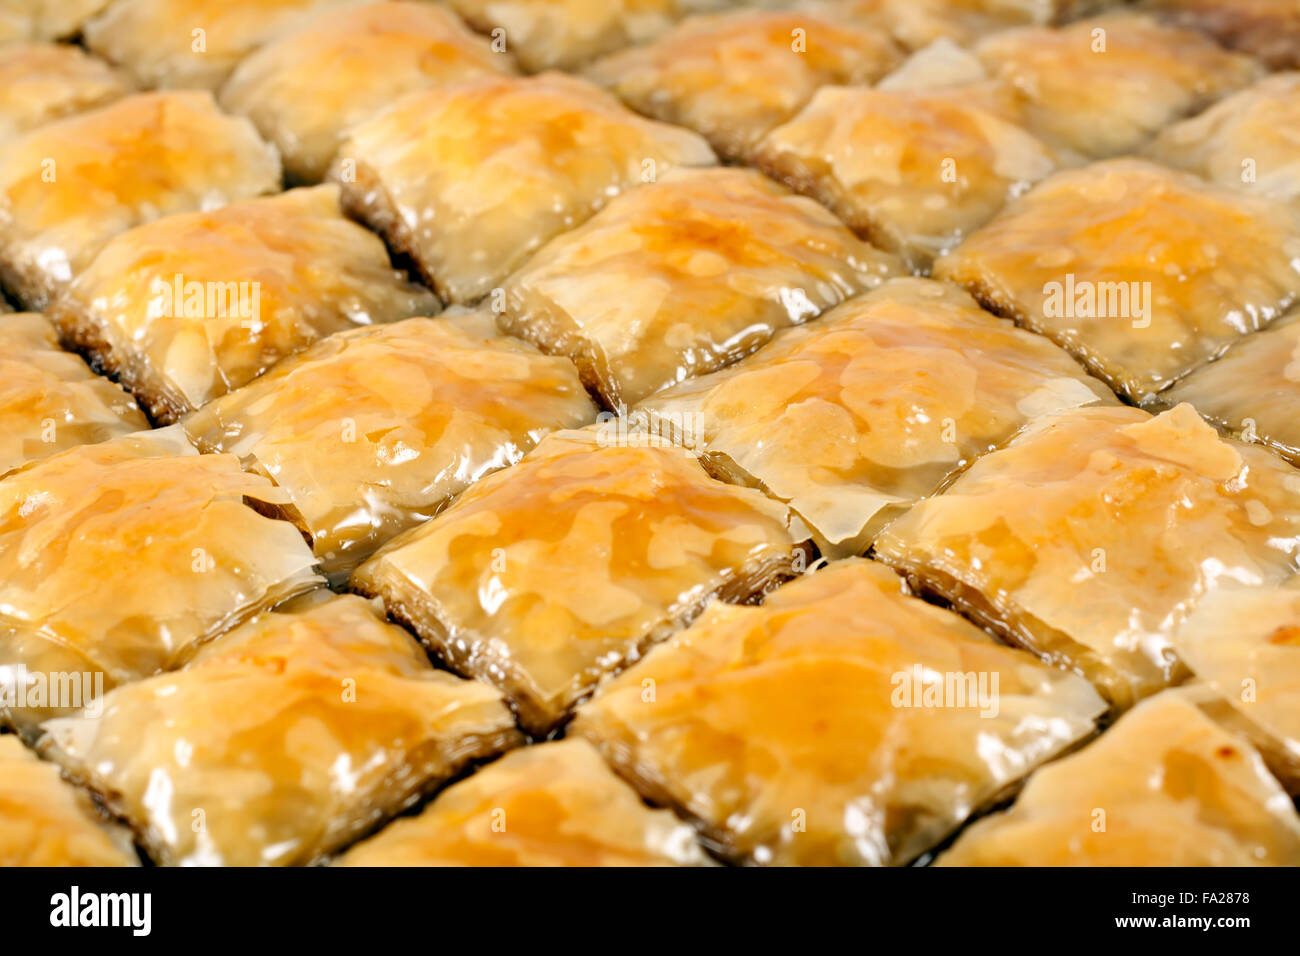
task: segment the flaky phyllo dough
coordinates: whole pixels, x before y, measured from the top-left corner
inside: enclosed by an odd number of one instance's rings
[[[233,455],[199,455],[177,428],[138,433],[65,451],[8,475],[0,484],[0,714],[25,730],[40,715],[82,705],[92,693],[175,666],[185,648],[220,633],[247,616],[320,584],[309,548],[294,525],[258,514],[250,504],[274,508],[286,499],[266,478],[243,473]]]
[[[48,122],[106,104],[127,95],[132,89],[130,82],[119,72],[75,46],[66,44],[31,44],[7,47],[0,57],[0,143],[10,140],[22,133]]]
[[[1173,643],[1177,627],[1207,594],[1221,588],[1279,584],[1295,574],[1300,546],[1300,474],[1264,449],[1221,438],[1185,403],[1156,417],[1132,408],[1090,408],[1065,412],[1031,424],[1005,448],[978,460],[941,495],[922,502],[886,529],[876,541],[877,554],[1009,639],[1090,678],[1114,705],[1122,707],[1188,675]]]
[[[528,344],[497,334],[491,314],[477,313],[450,318],[415,318],[385,326],[338,333],[301,354],[283,362],[258,380],[212,403],[186,420],[185,428],[201,449],[229,452],[272,479],[286,493],[326,572],[342,578],[391,536],[431,517],[479,477],[514,463],[551,429],[579,427],[595,420],[597,410],[566,358],[544,356]]]
[[[1300,7],[1292,0],[1140,0],[1144,8],[1172,23],[1209,32],[1227,46],[1254,54],[1276,69],[1300,67]]]
[[[830,311],[818,321],[779,333],[771,344],[743,362],[652,396],[634,410],[630,423],[700,450],[710,470],[740,484],[757,484],[790,505],[810,526],[824,555],[862,553],[883,524],[922,497],[930,495],[965,464],[1006,441],[1024,424],[1048,413],[1084,405],[1114,403],[1113,395],[1054,344],[983,312],[961,289],[923,279],[895,279]]]
[[[375,114],[404,93],[490,73],[515,71],[510,54],[494,52],[489,41],[470,32],[452,12],[427,2],[386,2],[364,4],[320,17],[259,50],[242,62],[220,93],[220,102],[229,110],[249,117],[282,153],[287,174],[302,182],[319,182],[342,141],[347,128]]]
[[[585,73],[641,112],[694,129],[706,136],[720,156],[740,162],[749,158],[756,143],[767,132],[796,113],[821,85],[869,83],[884,75],[903,58],[902,50],[883,32],[806,12],[741,11],[691,18],[648,45],[613,54],[590,67]]]
[[[710,862],[696,842],[693,829],[666,810],[648,808],[628,785],[616,776],[587,742],[573,739],[518,749],[444,792],[418,816],[397,821],[381,833],[351,849],[340,860],[341,865],[375,867],[456,866],[633,866],[706,865]]]
[[[119,377],[158,421],[170,422],[253,379],[283,358],[336,331],[438,312],[438,298],[394,268],[381,240],[341,213],[337,186],[330,184],[233,204],[208,212],[173,216],[135,228],[111,241],[72,285],[50,314],[66,335]]]
[[[353,588],[385,599],[392,614],[415,630],[454,670],[502,686],[518,712],[522,727],[537,735],[547,733],[605,675],[636,659],[645,648],[687,623],[715,596],[742,601],[781,581],[804,556],[786,507],[753,490],[732,487],[711,479],[689,453],[646,436],[626,435],[612,423],[549,435],[517,465],[479,481],[434,519],[394,539],[351,577]]]
[[[154,862],[166,865],[281,865],[306,863],[350,841],[411,804],[470,762],[518,743],[521,737],[497,690],[435,670],[416,641],[361,598],[319,592],[296,607],[263,615],[202,648],[183,669],[116,689],[103,698],[101,715],[82,714],[46,723],[45,752],[129,822]]]
[[[94,110],[42,126],[16,139],[0,144],[0,279],[21,303],[32,309],[44,309],[115,234],[162,216],[205,208],[278,190],[281,174],[278,156],[247,120],[222,114],[207,93],[187,92],[135,94]]]
[[[955,614],[907,596],[902,580],[887,567],[850,558],[782,587],[759,608],[714,604],[691,627],[657,648],[581,706],[569,734],[588,738],[652,801],[673,804],[694,819],[725,856],[737,861],[784,865],[885,865],[906,863],[925,852],[1026,773],[1090,733],[1105,705],[1085,681],[1002,645]]]
[[[1166,128],[1145,147],[1144,154],[1159,162],[1196,173],[1222,185],[1239,187],[1248,192],[1290,200],[1300,199],[1300,72],[1273,75],[1230,97],[1194,117]]]
[[[1010,810],[975,822],[937,862],[947,866],[1300,866],[1300,815],[1247,740],[1216,725],[1180,690],[1168,690],[1140,705],[1084,750],[1035,772]]]
[[[548,351],[573,358],[585,380],[613,410],[629,405],[667,386],[725,366],[760,348],[778,329],[802,323],[902,270],[897,259],[860,240],[822,206],[786,191],[755,171],[732,169],[679,171],[621,196],[587,223],[553,240],[506,283],[503,327]]]
[[[16,736],[2,736],[0,740],[0,867],[120,867],[137,865],[137,860],[127,831],[103,821],[87,795],[62,781],[57,766],[43,762],[25,749]]]
[[[935,264],[934,276],[963,285],[991,309],[1051,338],[1070,351],[1119,392],[1141,402],[1246,333],[1257,330],[1284,312],[1300,295],[1300,208],[1224,187],[1142,160],[1121,158],[1054,174],[1006,207],[999,215]]]
[[[342,183],[345,205],[416,262],[427,281],[450,301],[467,304],[488,294],[546,241],[587,220],[620,191],[658,178],[674,167],[712,165],[716,160],[707,143],[693,132],[638,117],[597,86],[573,77],[550,73],[534,78],[488,77],[409,94],[375,117],[350,130],[330,175]]]
[[[107,5],[110,0],[0,0],[0,44],[27,41],[47,41],[69,38],[77,34],[83,24]]]
[[[24,464],[82,444],[91,443],[149,428],[147,421],[132,398],[118,386],[92,372],[81,359],[60,349],[55,327],[44,317],[31,312],[0,316],[0,476]]]

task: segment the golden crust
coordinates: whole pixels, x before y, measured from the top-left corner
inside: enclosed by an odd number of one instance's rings
[[[123,74],[73,45],[41,43],[7,47],[0,57],[0,144],[47,122],[105,105],[132,92],[132,84]]]

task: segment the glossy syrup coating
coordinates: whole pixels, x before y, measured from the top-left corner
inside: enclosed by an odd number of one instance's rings
[[[129,820],[154,861],[164,865],[285,865],[306,863],[349,842],[412,803],[469,763],[521,742],[508,709],[494,689],[435,670],[415,640],[360,597],[318,594],[296,606],[263,615],[202,648],[185,668],[111,691],[102,702],[102,715],[83,714],[47,723],[46,752],[74,777],[105,797],[112,809]]]
[[[343,184],[345,205],[418,263],[425,278],[449,301],[468,304],[488,294],[547,240],[584,222],[622,190],[656,179],[675,167],[712,165],[716,159],[705,141],[690,131],[640,118],[595,85],[576,78],[550,73],[534,78],[491,77],[409,94],[379,115],[349,131],[330,176]]]
[[[707,138],[721,157],[738,161],[748,160],[760,137],[794,115],[823,84],[870,84],[902,60],[902,50],[882,31],[854,26],[808,12],[741,11],[689,18],[651,44],[616,53],[592,65],[585,73],[642,113],[695,129]]]
[[[1199,111],[1223,96],[1252,83],[1263,71],[1254,58],[1226,51],[1199,32],[1168,27],[1148,16],[1119,12],[1057,28],[1022,28],[988,36],[974,48],[991,75],[1015,89],[1023,101],[1028,127],[1050,143],[1093,158],[1104,158],[1133,151],[1164,125]]]
[[[587,382],[613,410],[636,402],[665,387],[723,367],[757,350],[779,329],[801,323],[902,271],[899,260],[860,240],[822,206],[786,191],[755,171],[731,169],[678,171],[620,197],[586,224],[552,241],[506,283],[503,327],[553,353],[569,355]]]
[[[1209,32],[1225,45],[1257,56],[1276,69],[1300,68],[1300,8],[1291,0],[1141,0],[1143,8],[1174,24]]]
[[[586,737],[651,800],[671,803],[695,819],[727,856],[737,861],[781,865],[903,865],[938,843],[971,814],[1033,768],[1091,732],[1104,704],[1084,679],[1042,665],[1025,653],[1001,646],[961,617],[906,595],[902,580],[884,565],[849,558],[780,588],[760,608],[714,604],[689,628],[650,652],[641,662],[602,686],[591,701],[581,706],[569,735]]]
[[[6,47],[0,59],[0,143],[45,123],[107,104],[130,93],[134,87],[125,75],[72,44],[33,43]]]
[[[1201,178],[1136,159],[1121,159],[1056,173],[1014,202],[935,265],[935,276],[964,286],[989,307],[1058,342],[1114,388],[1136,402],[1144,401],[1204,360],[1281,315],[1300,295],[1300,208],[1206,183]]]
[[[86,795],[63,781],[55,765],[43,762],[25,748],[15,736],[0,736],[0,865],[7,867],[123,867],[138,865],[127,831],[104,822]]]
[[[757,147],[755,160],[764,171],[828,206],[857,232],[881,247],[902,254],[914,270],[928,270],[935,256],[947,251],[996,214],[1005,203],[1057,169],[1059,157],[1018,123],[1018,111],[1004,87],[986,83],[945,89],[918,90],[828,86],[821,89],[802,112],[770,133]]]
[[[281,171],[278,157],[247,120],[222,114],[207,92],[139,93],[85,113],[47,124],[0,145],[0,278],[24,306],[40,311],[82,271],[113,235],[162,216],[202,209],[279,190]]]
[[[787,508],[756,491],[728,486],[710,478],[687,452],[659,442],[623,439],[613,422],[587,429],[552,433],[517,465],[479,481],[436,518],[394,539],[353,575],[352,588],[384,598],[394,616],[410,626],[456,671],[502,686],[519,714],[522,727],[539,737],[555,727],[601,678],[633,661],[649,646],[687,623],[714,596],[741,601],[782,579],[793,565],[798,540],[790,529]]]
[[[66,711],[69,703],[19,695],[19,682],[48,684],[53,675],[71,673],[108,688],[175,666],[185,648],[215,636],[242,619],[319,585],[310,549],[294,525],[262,515],[249,504],[272,508],[286,499],[267,479],[242,472],[234,456],[197,454],[178,427],[140,433],[71,449],[19,470],[0,481],[0,690],[14,706],[0,706],[0,714],[25,730],[48,709]]]
[[[704,453],[709,469],[741,484],[755,484],[788,503],[813,528],[821,553],[836,556],[865,552],[874,533],[914,502],[937,491],[954,472],[1003,443],[1030,420],[1071,407],[1114,403],[1113,394],[1052,343],[983,312],[963,291],[931,280],[891,279],[880,288],[836,307],[814,323],[778,333],[773,342],[743,362],[656,394],[635,408],[651,431],[689,443]]]
[[[84,23],[107,6],[110,0],[0,0],[0,44],[49,41],[67,39],[77,34]]]
[[[30,462],[82,444],[89,444],[149,428],[149,424],[130,395],[108,380],[93,373],[81,359],[60,349],[56,329],[45,317],[33,312],[0,316],[0,476]]]
[[[415,318],[387,325],[338,333],[288,360],[254,382],[211,403],[185,421],[187,432],[200,448],[231,453],[270,478],[288,495],[327,574],[344,577],[390,537],[431,517],[479,478],[518,461],[544,435],[555,428],[576,428],[594,421],[597,410],[567,358],[544,356],[528,344],[498,334],[491,314],[476,313],[452,318]]]
[[[651,809],[605,765],[598,753],[582,739],[569,739],[516,750],[442,793],[419,816],[399,820],[376,836],[350,849],[338,862],[345,866],[390,867],[445,866],[641,866],[708,865],[710,861],[696,844],[694,830],[667,810]]]
[[[85,25],[83,38],[90,50],[130,71],[144,87],[217,89],[243,57],[281,33],[316,18],[324,18],[353,0],[114,0],[102,14]]]
[[[980,459],[941,495],[922,502],[884,531],[876,541],[877,554],[1007,637],[1049,660],[1083,672],[1119,708],[1188,676],[1174,646],[1175,630],[1206,594],[1220,588],[1278,584],[1295,574],[1300,547],[1300,474],[1265,450],[1221,438],[1186,404],[1154,417],[1133,408],[1087,408],[1062,413],[1031,424],[1005,448]]]
[[[330,184],[224,206],[213,211],[176,215],[138,227],[111,240],[50,313],[67,337],[92,353],[127,385],[158,421],[169,422],[246,383],[287,356],[336,331],[438,312],[438,298],[393,267],[381,240],[342,214],[336,185]]]
[[[1010,810],[975,822],[937,862],[942,866],[1300,866],[1300,816],[1247,740],[1216,725],[1178,690],[1168,690],[1143,703],[1081,751],[1035,772]]]
[[[381,111],[404,93],[486,74],[515,72],[511,55],[493,51],[489,41],[468,30],[452,12],[426,2],[379,2],[363,4],[311,20],[302,28],[273,41],[244,60],[221,90],[220,101],[227,110],[250,117],[265,138],[279,148],[288,174],[299,182],[319,182],[324,176],[349,127]]]

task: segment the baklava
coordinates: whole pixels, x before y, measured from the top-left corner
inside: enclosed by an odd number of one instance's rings
[[[66,44],[30,44],[7,47],[0,56],[0,143],[12,140],[23,133],[49,122],[105,105],[132,92],[132,84],[123,74],[77,47]]]
[[[479,481],[438,516],[394,539],[354,573],[350,585],[365,594],[382,596],[394,617],[411,627],[454,671],[502,686],[528,732],[540,737],[554,729],[601,678],[635,660],[647,647],[688,623],[712,597],[744,601],[779,583],[807,556],[797,547],[804,536],[784,506],[751,489],[736,488],[711,479],[690,453],[647,436],[626,435],[612,421],[584,429],[551,433],[517,465]]]
[[[618,778],[587,742],[573,739],[542,744],[514,751],[440,795],[416,817],[401,820],[350,850],[339,860],[340,865],[375,867],[467,866],[579,866],[671,866],[706,865],[710,862],[694,839],[694,830],[667,810],[649,809],[629,786]]]
[[[1229,47],[1246,51],[1259,57],[1276,69],[1300,67],[1300,9],[1293,0],[1141,0],[1144,8],[1174,23],[1207,32]]]
[[[491,314],[479,313],[449,318],[414,318],[382,326],[337,333],[246,386],[211,403],[185,421],[186,430],[201,450],[234,453],[250,468],[271,478],[286,494],[325,571],[338,581],[390,537],[431,517],[481,476],[515,463],[550,430],[583,426],[595,420],[597,410],[567,359],[544,356],[526,343],[497,334]]]
[[[0,0],[0,44],[12,42],[45,41],[68,39],[78,34],[84,23],[107,6],[110,0]]]
[[[940,39],[969,46],[985,35],[1014,27],[1052,23],[1074,18],[1122,4],[1128,0],[812,0],[807,6],[816,11],[852,22],[886,29],[908,49],[920,49]]]
[[[665,387],[723,367],[759,349],[777,330],[801,323],[902,271],[896,258],[859,239],[822,206],[784,190],[754,171],[727,169],[680,171],[618,197],[587,223],[553,240],[506,282],[502,328],[538,344],[544,351],[566,355],[575,361],[585,381],[613,411],[626,407]]]
[[[165,865],[282,865],[308,863],[351,841],[413,803],[473,761],[520,743],[521,737],[498,691],[433,669],[418,643],[362,598],[319,592],[288,608],[263,615],[198,650],[186,667],[110,691],[97,710],[47,722],[41,748],[73,777],[101,795],[111,809],[129,821],[154,862]]]
[[[569,734],[588,738],[651,800],[676,806],[698,822],[714,847],[732,861],[774,865],[904,865],[931,848],[1032,769],[1090,734],[1105,705],[1082,678],[1040,664],[1024,652],[1002,646],[958,616],[906,595],[902,580],[886,567],[859,558],[826,567],[774,592],[761,608],[715,604],[688,629],[657,648],[581,706]]]
[[[72,284],[50,313],[67,339],[90,353],[101,366],[118,375],[157,422],[169,423],[257,377],[281,359],[335,331],[435,313],[441,308],[436,296],[395,269],[381,240],[342,214],[337,185],[329,184],[227,205],[212,211],[169,216],[137,227],[112,239]]]
[[[924,500],[883,531],[876,541],[876,554],[1008,639],[1089,678],[1118,709],[1189,676],[1173,642],[1177,628],[1203,597],[1219,588],[1279,584],[1296,574],[1300,552],[1300,474],[1264,449],[1222,438],[1185,403],[1156,416],[1128,407],[1083,408],[1048,416],[1028,425],[1009,445],[976,461],[941,495]]]
[[[593,84],[556,73],[532,78],[488,77],[406,95],[377,116],[350,130],[330,175],[342,184],[345,205],[418,265],[424,277],[447,300],[465,305],[484,297],[546,241],[588,219],[620,191],[656,179],[675,167],[712,165],[716,160],[707,143],[693,132],[640,118]]]

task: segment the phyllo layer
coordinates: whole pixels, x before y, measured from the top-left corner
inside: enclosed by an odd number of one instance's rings
[[[111,0],[0,0],[0,43],[62,40],[75,36],[87,20],[108,5]]]
[[[1227,46],[1253,54],[1277,69],[1300,67],[1300,9],[1293,0],[1142,0],[1144,7],[1172,23],[1208,32]]]
[[[41,43],[6,47],[0,57],[0,144],[45,123],[107,104],[130,93],[133,85],[119,72],[74,45]]]

